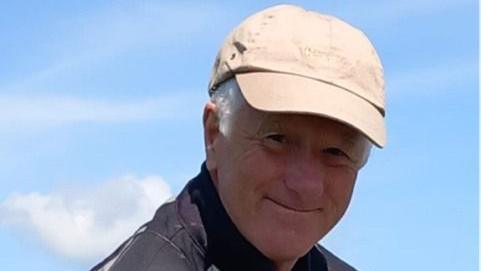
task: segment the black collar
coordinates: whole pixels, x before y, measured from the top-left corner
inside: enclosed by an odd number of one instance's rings
[[[221,270],[241,270],[262,271],[274,270],[272,261],[266,257],[242,236],[224,209],[206,166],[203,164],[199,175],[189,182],[185,191],[180,195],[188,193],[188,196],[181,196],[179,199],[179,213],[183,220],[188,232],[195,240],[197,246],[206,253],[206,267],[214,265]],[[298,260],[292,271],[303,271],[314,270],[327,271],[327,267],[326,260],[316,247],[313,247],[309,253]]]

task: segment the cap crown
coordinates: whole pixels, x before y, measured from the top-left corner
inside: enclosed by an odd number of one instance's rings
[[[384,91],[383,68],[375,49],[364,33],[348,24],[334,17],[305,10],[299,7],[288,5],[282,5],[266,9],[249,17],[229,34],[219,52],[215,61],[209,86],[210,92],[214,91],[219,84],[238,73],[264,71],[292,74],[310,78],[330,84],[350,92],[364,99],[376,107],[379,112],[384,116],[385,100]]]

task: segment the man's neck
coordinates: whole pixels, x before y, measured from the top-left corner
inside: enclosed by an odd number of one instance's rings
[[[277,271],[291,271],[294,266],[296,261],[287,261],[283,262],[279,262],[281,263],[275,262],[274,263],[274,270]]]

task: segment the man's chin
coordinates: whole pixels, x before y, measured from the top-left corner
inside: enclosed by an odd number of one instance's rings
[[[272,243],[267,245],[260,249],[260,250],[266,257],[270,259],[275,263],[295,263],[298,259],[302,257],[308,253],[315,243],[311,245],[302,245],[298,243],[292,242],[283,242],[280,245],[278,241],[278,244]]]
[[[290,232],[284,232],[281,230],[270,229],[270,231],[259,232],[255,241],[251,242],[263,255],[275,262],[285,262],[294,261],[308,253],[310,250],[318,241],[317,236],[310,239],[306,239],[305,233],[300,232],[296,233]]]

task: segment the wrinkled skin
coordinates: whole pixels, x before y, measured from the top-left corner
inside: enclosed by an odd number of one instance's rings
[[[244,237],[275,263],[279,270],[290,270],[298,258],[306,254],[316,242],[329,232],[342,217],[350,201],[358,170],[362,165],[368,141],[355,130],[338,122],[321,117],[297,114],[271,114],[258,111],[245,104],[235,115],[229,135],[223,135],[219,130],[215,104],[208,102],[204,108],[204,129],[207,154],[207,166],[227,213]]]

